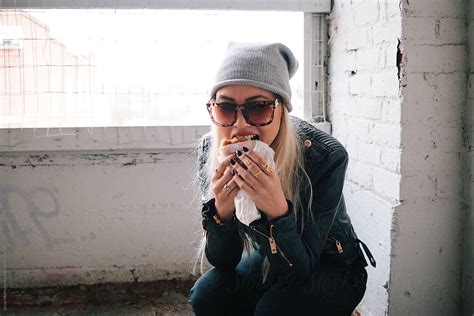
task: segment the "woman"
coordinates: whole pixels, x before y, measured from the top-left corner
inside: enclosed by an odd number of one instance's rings
[[[297,70],[298,64],[292,52],[282,44],[253,44],[231,43],[221,66],[207,106],[214,125],[210,133],[200,141],[198,176],[203,199],[202,220],[205,236],[202,245],[207,259],[214,267],[202,275],[192,287],[189,302],[197,315],[350,315],[365,293],[367,278],[366,267],[367,263],[359,247],[361,243],[373,266],[375,261],[365,245],[358,239],[346,212],[342,192],[348,157],[344,147],[335,139],[307,123],[288,114],[292,110],[289,80]],[[270,146],[274,151],[275,168],[270,168],[268,163],[250,147],[245,147],[218,160],[219,147],[223,139],[231,139],[235,136],[256,138]],[[246,225],[235,216],[234,198],[242,190],[255,204],[262,217]],[[241,256],[245,247],[247,256]]]

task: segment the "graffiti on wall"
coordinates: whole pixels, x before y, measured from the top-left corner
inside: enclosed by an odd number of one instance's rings
[[[9,248],[31,245],[33,236],[36,238],[39,235],[42,241],[48,249],[52,250],[54,245],[66,242],[73,241],[75,239],[58,239],[52,238],[50,234],[44,226],[45,221],[49,220],[58,216],[60,212],[60,206],[57,198],[53,191],[46,187],[34,187],[27,190],[11,185],[0,185],[0,237],[5,240]],[[25,206],[15,209],[12,202],[14,198],[17,205],[23,204]],[[26,218],[29,218],[26,222],[20,219]],[[21,215],[20,212],[27,212]]]

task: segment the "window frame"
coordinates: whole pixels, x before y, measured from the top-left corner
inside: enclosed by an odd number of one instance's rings
[[[139,9],[227,10],[268,11],[295,11],[304,13],[304,59],[303,63],[304,75],[304,100],[303,104],[304,118],[312,123],[327,133],[331,133],[331,124],[326,120],[327,80],[327,24],[326,15],[331,11],[331,0],[288,0],[284,1],[250,0],[178,0],[174,1],[152,0],[64,0],[60,1],[52,0],[0,0],[0,9]],[[117,127],[25,128],[14,128],[0,129],[0,152],[55,151],[100,150],[131,150],[135,149],[146,150],[158,149],[164,150],[188,149],[195,146],[196,139],[205,134],[209,129],[209,125],[195,125],[191,126],[147,126],[137,127],[133,126]]]
[[[0,8],[21,9],[79,9],[105,9],[109,8],[114,9],[163,9],[218,10],[249,10],[254,11],[258,10],[267,11],[294,11],[318,13],[329,13],[331,8],[331,0],[274,0],[270,1],[266,0],[176,0],[172,1],[166,0],[59,0],[2,0],[0,3]]]

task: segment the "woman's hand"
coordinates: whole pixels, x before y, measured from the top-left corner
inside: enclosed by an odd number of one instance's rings
[[[230,160],[235,156],[232,154],[225,157],[217,166],[211,179],[212,188],[215,198],[215,204],[217,215],[223,222],[229,221],[233,218],[234,208],[234,197],[238,194],[239,188],[233,179],[233,169],[230,164]]]
[[[233,180],[237,185],[241,189],[251,198],[259,210],[266,214],[268,219],[272,219],[279,216],[285,215],[288,211],[288,205],[280,181],[278,174],[267,165],[265,161],[256,152],[243,146],[243,151],[237,151],[236,155],[241,162],[232,165],[234,169],[237,173],[233,176]]]

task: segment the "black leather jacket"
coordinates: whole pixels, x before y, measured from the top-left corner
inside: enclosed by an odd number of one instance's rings
[[[358,239],[346,210],[342,192],[348,159],[348,154],[342,145],[334,138],[301,119],[290,117],[296,129],[304,152],[304,160],[305,170],[311,180],[313,193],[312,200],[312,210],[314,221],[309,218],[305,218],[303,233],[301,233],[300,219],[296,219],[293,203],[288,201],[289,211],[286,215],[270,220],[262,213],[262,218],[251,223],[249,227],[235,220],[231,222],[217,224],[213,217],[215,213],[214,198],[202,204],[202,224],[207,236],[205,253],[208,260],[213,266],[225,269],[234,269],[240,260],[244,248],[237,228],[254,237],[258,251],[268,258],[270,265],[270,274],[277,275],[279,280],[288,283],[303,283],[320,263],[341,264],[353,267],[366,267],[367,263],[359,247],[361,243],[374,268],[375,261],[364,243]],[[206,163],[210,137],[203,137],[199,158],[201,168]],[[309,197],[305,191],[300,194],[303,203],[308,203]],[[206,179],[201,178],[202,189],[208,184]]]

